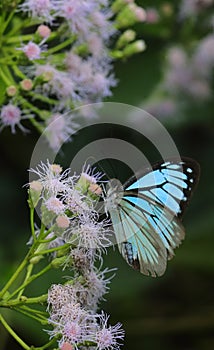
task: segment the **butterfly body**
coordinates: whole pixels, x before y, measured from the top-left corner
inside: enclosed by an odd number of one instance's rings
[[[147,169],[128,180],[123,187],[119,186],[111,187],[108,193],[107,210],[109,211],[115,234],[119,250],[122,255],[130,266],[146,275],[159,276],[165,272],[167,261],[174,256],[174,249],[179,246],[185,235],[184,229],[181,220],[199,176],[199,167],[197,163],[192,160],[185,158],[179,161],[171,160],[157,164],[151,169]]]

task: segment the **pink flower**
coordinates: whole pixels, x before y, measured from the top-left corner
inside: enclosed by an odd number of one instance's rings
[[[25,54],[29,60],[33,60],[38,59],[40,58],[41,50],[40,46],[36,44],[31,41],[27,44],[28,45],[23,46],[22,50]]]
[[[152,23],[157,23],[159,21],[160,17],[158,11],[154,8],[148,8],[146,11],[146,22],[149,23],[154,24]]]
[[[2,125],[1,129],[2,128],[5,126],[10,126],[11,128],[12,133],[15,133],[15,127],[17,124],[20,128],[21,112],[20,108],[10,103],[4,106],[3,105],[1,112],[0,117]]]
[[[55,113],[49,118],[47,122],[48,126],[46,130],[47,139],[48,139],[50,146],[53,150],[58,150],[64,143],[70,141],[71,137],[75,132],[75,130],[76,124],[73,122],[72,115],[64,115],[59,113]]]
[[[58,214],[62,214],[64,212],[65,208],[64,204],[57,198],[55,197],[51,197],[45,201],[45,205],[48,210],[52,212],[53,212],[58,215]]]
[[[107,327],[107,323],[109,316],[106,316],[103,312],[100,316],[101,326],[96,335],[96,339],[97,345],[96,350],[102,350],[106,349],[111,350],[115,350],[119,349],[120,345],[121,345],[119,341],[124,339],[124,330],[120,327],[123,326],[119,323],[118,322],[115,326],[111,326]]]
[[[74,349],[72,345],[71,344],[67,342],[63,342],[61,346],[60,345],[60,350],[73,350]]]
[[[53,12],[56,8],[56,1],[54,0],[25,0],[20,6],[20,7],[23,12],[27,12],[30,13],[33,18],[37,18],[44,19],[49,22],[51,22],[53,18]]]
[[[40,25],[37,29],[38,34],[43,38],[47,38],[49,37],[51,33],[51,29],[47,26],[42,24],[43,25]]]

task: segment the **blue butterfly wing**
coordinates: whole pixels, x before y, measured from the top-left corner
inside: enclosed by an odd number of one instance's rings
[[[181,243],[185,235],[183,226],[180,220],[188,203],[199,176],[199,167],[195,161],[183,159],[179,162],[172,160],[155,165],[152,170],[148,170],[129,180],[124,186],[124,192],[121,202],[113,209],[109,210],[114,228],[119,249],[122,255],[131,266],[139,270],[146,275],[159,276],[163,274],[166,268],[166,261],[173,257],[175,248]]]
[[[125,191],[131,192],[135,195],[142,195],[149,201],[159,204],[167,208],[177,216],[181,218],[189,202],[192,193],[198,181],[200,172],[199,165],[194,161],[185,157],[179,162],[172,160],[154,165],[152,170],[147,170],[143,173],[136,174],[137,178],[133,176],[124,186]]]
[[[123,257],[126,259],[127,263],[136,269],[147,275],[151,274],[152,276],[161,275],[165,271],[167,258],[165,249],[163,243],[158,235],[151,225],[147,221],[141,211],[135,208],[134,211],[129,202],[122,200],[116,209],[110,210],[111,219],[113,224],[119,250]]]

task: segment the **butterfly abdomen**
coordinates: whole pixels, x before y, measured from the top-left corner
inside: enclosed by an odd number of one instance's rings
[[[139,261],[137,257],[134,257],[133,248],[132,244],[128,242],[124,242],[123,244],[122,242],[123,248],[124,257],[126,258],[127,263],[131,266],[136,270],[140,270],[140,265]]]

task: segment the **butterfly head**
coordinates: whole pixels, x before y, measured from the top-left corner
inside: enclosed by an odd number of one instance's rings
[[[105,205],[106,211],[109,211],[117,208],[122,198],[124,193],[124,189],[122,184],[121,183],[118,179],[112,179],[108,182],[107,187],[107,193],[105,201]]]

